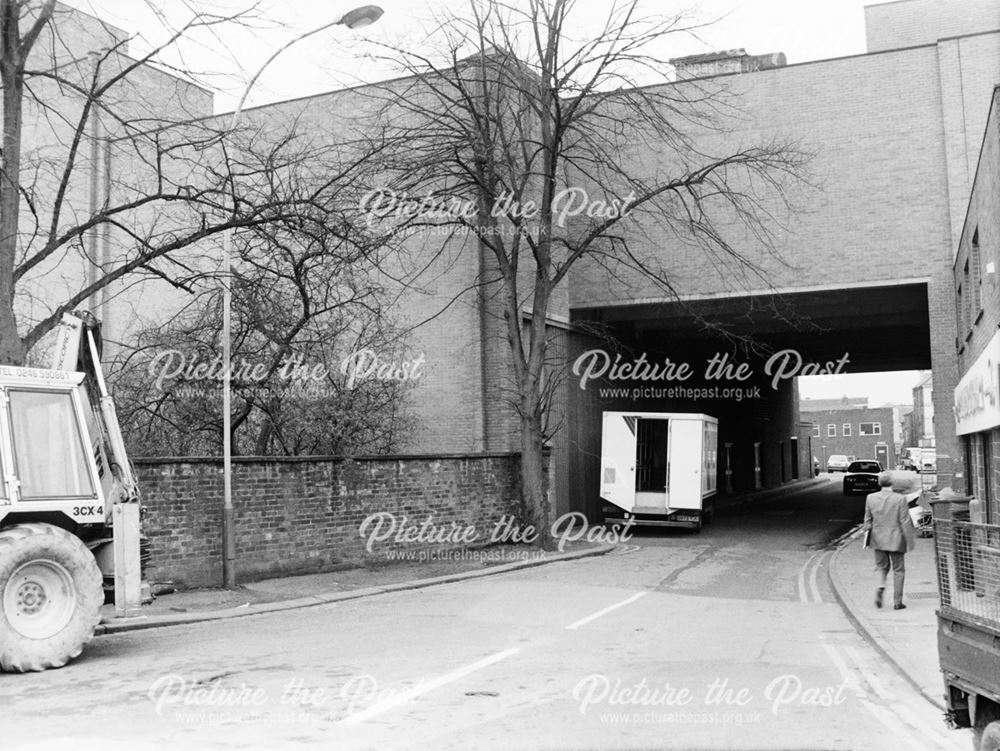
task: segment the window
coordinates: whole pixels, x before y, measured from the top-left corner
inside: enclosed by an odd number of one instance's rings
[[[982,277],[981,258],[978,228],[975,229],[970,250],[973,275],[971,294],[972,309],[971,313],[973,324],[977,319],[979,314],[982,310]]]
[[[704,422],[703,427],[703,454],[705,458],[705,468],[702,479],[702,494],[713,492],[717,489],[718,459],[717,447],[718,441],[718,426],[714,423]]]
[[[827,424],[827,437],[836,437],[837,433],[835,424]]]
[[[956,324],[958,336],[956,338],[956,347],[961,351],[965,338],[965,330],[964,323],[966,314],[965,310],[966,306],[965,301],[965,296],[963,290],[963,285],[959,283],[956,293]]]
[[[16,464],[21,495],[25,500],[47,498],[72,497],[94,497],[96,493],[88,469],[87,456],[70,393],[10,390],[8,394]]]
[[[882,434],[881,429],[881,423],[874,423],[871,422],[867,423],[859,423],[859,435],[864,436],[878,436]]]
[[[968,258],[964,264],[963,275],[963,288],[965,291],[966,302],[962,310],[963,327],[960,331],[960,335],[964,335],[968,333],[972,325],[971,306],[971,302],[973,297],[972,288],[970,285],[970,266]]]
[[[845,437],[852,437],[852,425],[848,423],[842,424],[842,435]]]
[[[811,434],[812,436],[817,438],[821,436],[820,425],[815,423],[812,425]]]

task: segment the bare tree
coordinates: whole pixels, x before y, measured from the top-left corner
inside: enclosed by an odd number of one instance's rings
[[[414,375],[392,367],[376,368],[372,358],[391,364],[404,349],[405,335],[391,321],[392,294],[380,269],[395,252],[393,237],[370,232],[360,215],[361,200],[374,166],[372,142],[338,143],[301,133],[296,122],[276,112],[259,116],[253,139],[242,139],[227,163],[259,178],[245,184],[242,199],[252,206],[282,205],[295,208],[236,234],[233,287],[232,369],[235,404],[232,425],[235,454],[272,455],[386,453],[400,446],[410,425],[403,400]],[[146,452],[186,454],[218,450],[222,444],[222,421],[217,409],[223,366],[219,355],[222,319],[220,288],[215,281],[205,290],[203,273],[173,257],[171,283],[190,295],[186,309],[167,326],[154,326],[141,333],[116,372],[126,433]]]
[[[62,314],[126,291],[140,279],[189,290],[195,279],[218,272],[220,234],[231,229],[250,231],[307,224],[319,206],[330,211],[331,187],[352,179],[356,169],[379,150],[354,149],[346,161],[333,143],[313,144],[307,150],[293,123],[261,133],[261,125],[248,116],[239,132],[228,131],[228,119],[211,117],[211,96],[191,71],[163,61],[182,59],[186,42],[219,41],[226,28],[260,22],[255,10],[222,15],[188,5],[187,19],[175,25],[160,12],[166,36],[141,56],[129,56],[129,37],[97,20],[49,0],[0,0],[0,56],[4,121],[0,206],[0,362],[23,363],[27,351],[58,324]],[[308,163],[321,179],[289,185],[284,175]]]
[[[773,231],[788,206],[787,189],[799,181],[807,157],[792,144],[777,140],[747,143],[721,137],[739,114],[738,97],[712,81],[675,81],[662,53],[673,37],[696,33],[699,27],[680,15],[648,17],[640,14],[638,0],[615,0],[601,5],[602,26],[581,41],[574,40],[574,23],[594,16],[593,5],[575,0],[470,0],[466,14],[442,17],[432,38],[440,42],[433,57],[395,48],[385,52],[409,75],[409,83],[382,87],[386,117],[399,148],[398,179],[368,204],[374,218],[387,222],[419,216],[475,234],[489,262],[478,283],[485,302],[497,300],[510,353],[511,399],[517,416],[524,501],[531,518],[544,530],[549,527],[544,448],[553,426],[547,423],[556,381],[548,371],[553,352],[548,320],[551,313],[566,312],[565,287],[569,271],[583,260],[604,265],[612,276],[621,271],[639,272],[676,297],[677,285],[669,260],[671,246],[695,245],[712,264],[739,278],[765,278],[767,259],[776,257]]]
[[[234,290],[233,356],[234,376],[233,450],[235,455],[336,455],[383,454],[398,450],[413,424],[404,399],[412,382],[398,378],[352,378],[342,365],[356,352],[375,351],[385,354],[401,347],[397,331],[388,328],[377,299],[346,300],[326,311],[307,312],[313,305],[305,286],[301,297],[281,297],[275,304],[268,300],[265,317],[260,315],[258,290],[282,284],[279,276],[269,273],[239,277]],[[223,422],[218,410],[221,370],[218,342],[221,332],[221,301],[218,293],[195,298],[189,309],[165,326],[141,331],[134,346],[113,363],[110,378],[120,405],[119,414],[127,441],[148,456],[210,455],[221,451]]]

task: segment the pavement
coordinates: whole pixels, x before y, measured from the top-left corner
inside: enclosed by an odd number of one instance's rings
[[[905,556],[906,573],[903,600],[907,608],[897,611],[892,608],[892,575],[888,581],[882,609],[876,608],[874,602],[876,577],[872,550],[863,548],[861,534],[859,530],[845,541],[834,554],[828,571],[834,594],[858,630],[898,671],[912,685],[926,698],[941,709],[945,710],[943,681],[938,662],[936,611],[939,605],[933,538],[917,538],[916,549]]]
[[[151,604],[143,605],[136,616],[118,617],[112,604],[103,606],[101,621],[94,633],[98,635],[241,617],[314,606],[493,575],[550,563],[602,555],[614,549],[610,544],[569,543],[564,552],[546,551],[528,546],[499,545],[457,552],[450,560],[431,562],[411,561],[391,564],[365,565],[331,572],[273,578],[241,585],[235,589],[202,589],[180,590],[158,595]]]

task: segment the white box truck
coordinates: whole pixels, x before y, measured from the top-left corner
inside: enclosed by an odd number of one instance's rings
[[[600,489],[601,498],[613,505],[605,508],[605,520],[610,523],[631,515],[637,524],[684,527],[699,530],[703,524],[711,521],[717,480],[718,420],[712,416],[694,413],[635,412],[603,412]]]

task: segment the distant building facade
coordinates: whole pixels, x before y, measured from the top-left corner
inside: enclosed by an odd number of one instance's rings
[[[894,426],[894,407],[869,408],[866,399],[846,399],[840,400],[803,400],[800,404],[801,420],[811,422],[811,445],[822,469],[826,468],[828,459],[831,455],[840,454],[859,459],[876,459],[887,467],[895,465]]]
[[[933,379],[931,373],[926,373],[913,389],[913,415],[912,422],[914,443],[908,445],[919,447],[935,447],[935,421],[933,399]]]

